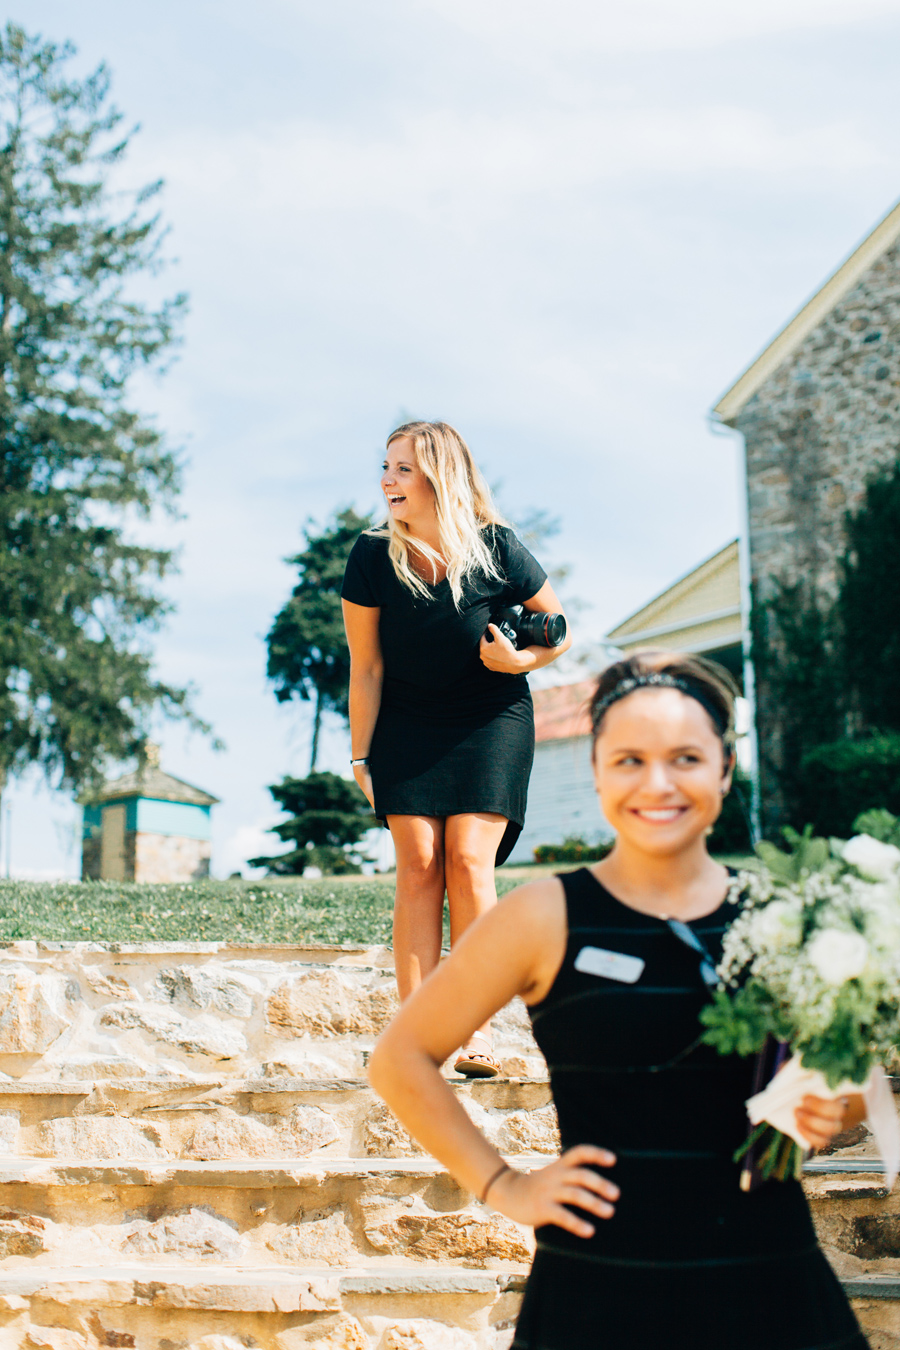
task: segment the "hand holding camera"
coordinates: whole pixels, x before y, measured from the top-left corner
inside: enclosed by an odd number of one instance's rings
[[[534,645],[555,648],[564,643],[567,633],[567,624],[564,614],[525,611],[523,606],[519,605],[500,610],[491,621],[517,650]],[[493,640],[490,632],[486,635],[489,641]]]
[[[537,646],[552,648],[560,646],[566,639],[566,621],[564,615],[557,613],[527,612],[519,605],[499,611],[494,617],[480,644],[481,660],[488,669],[501,673],[522,673],[534,667],[533,657],[521,654],[526,648]]]

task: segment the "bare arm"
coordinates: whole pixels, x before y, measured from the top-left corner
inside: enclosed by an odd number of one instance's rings
[[[364,758],[368,756],[381,702],[383,675],[383,663],[379,635],[380,608],[361,606],[342,599],[344,623],[350,652],[349,713],[352,758]],[[354,777],[372,805],[373,791],[368,765],[354,767]]]
[[[449,958],[409,998],[378,1043],[368,1066],[371,1083],[410,1132],[468,1189],[480,1197],[487,1183],[503,1168],[503,1159],[474,1125],[439,1070],[442,1063],[467,1037],[517,994],[533,1000],[544,996],[563,959],[566,939],[565,906],[559,881],[544,881],[520,888],[468,929]],[[563,1207],[571,1203],[600,1217],[610,1217],[618,1193],[613,1184],[584,1165],[611,1166],[615,1158],[605,1150],[583,1144],[547,1166],[529,1174],[505,1170],[490,1187],[491,1203],[510,1217],[527,1224],[554,1223],[581,1236],[590,1236],[593,1226]]]
[[[480,648],[481,659],[489,669],[510,673],[524,673],[541,668],[553,662],[572,645],[572,636],[567,624],[567,635],[562,644],[554,648],[535,645],[516,650],[495,625],[489,624],[489,631],[493,637],[493,641],[489,641],[486,636],[482,638]],[[539,591],[524,603],[524,609],[530,612],[549,613],[564,613],[550,582],[546,581]]]

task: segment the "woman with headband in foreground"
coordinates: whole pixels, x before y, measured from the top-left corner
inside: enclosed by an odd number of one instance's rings
[[[753,1060],[722,1056],[698,1039],[710,968],[719,958],[724,933],[738,910],[728,870],[709,855],[705,842],[730,785],[734,761],[734,697],[729,675],[709,661],[668,652],[642,652],[612,666],[600,677],[592,707],[595,779],[604,815],[617,834],[613,851],[598,864],[520,887],[470,929],[445,964],[408,1000],[377,1046],[370,1064],[371,1082],[411,1133],[470,1191],[513,1220],[536,1227],[537,1249],[514,1339],[514,1350],[859,1350],[867,1345],[839,1283],[818,1246],[801,1186],[792,1180],[742,1192],[733,1155],[746,1136],[745,1100],[752,1092]],[[470,1120],[439,1071],[446,1054],[517,994],[528,1004],[536,1039],[548,1063],[564,1152],[557,1160],[526,1174],[509,1167]],[[834,1101],[809,1096],[797,1111],[797,1123],[812,1147],[821,1147],[864,1115],[861,1097]]]

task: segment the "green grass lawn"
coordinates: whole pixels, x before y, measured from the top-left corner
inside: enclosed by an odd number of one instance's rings
[[[151,885],[107,882],[59,883],[0,881],[0,940],[87,941],[130,943],[153,941],[179,942],[192,941],[268,943],[373,944],[390,943],[394,879],[389,875],[381,877],[335,877],[316,880],[273,878],[258,882],[208,880],[186,885]],[[497,891],[501,896],[523,882],[561,870],[549,865],[502,868],[497,875]],[[727,859],[735,866],[745,859]]]

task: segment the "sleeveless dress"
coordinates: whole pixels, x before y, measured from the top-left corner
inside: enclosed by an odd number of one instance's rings
[[[745,1099],[751,1094],[753,1060],[719,1056],[711,1047],[697,1045],[699,1012],[707,997],[696,953],[679,941],[662,920],[634,911],[614,898],[586,868],[563,875],[569,930],[566,956],[548,996],[530,1010],[535,1037],[548,1062],[564,1149],[585,1142],[612,1149],[618,1161],[607,1173],[622,1190],[613,1219],[591,1219],[596,1236],[583,1240],[553,1225],[537,1229],[537,1249],[513,1343],[516,1350],[866,1350],[867,1343],[839,1283],[819,1247],[800,1182],[769,1181],[748,1195],[739,1189],[739,1167],[731,1157],[746,1135]],[[639,956],[647,965],[634,985],[575,970],[575,959],[586,946]],[[735,907],[728,903],[691,925],[716,960]]]
[[[524,823],[528,786],[534,755],[534,721],[532,700],[526,676],[488,670],[479,657],[479,643],[496,611],[532,598],[546,581],[546,573],[509,527],[488,526],[490,543],[502,580],[480,575],[466,579],[461,605],[457,609],[447,580],[429,588],[428,598],[415,595],[398,580],[388,554],[386,537],[362,534],[350,550],[341,595],[353,604],[380,608],[379,633],[384,669],[381,705],[369,753],[376,816],[385,823],[388,814],[445,817],[453,814],[492,812],[509,821],[496,856],[497,866],[509,856]]]

